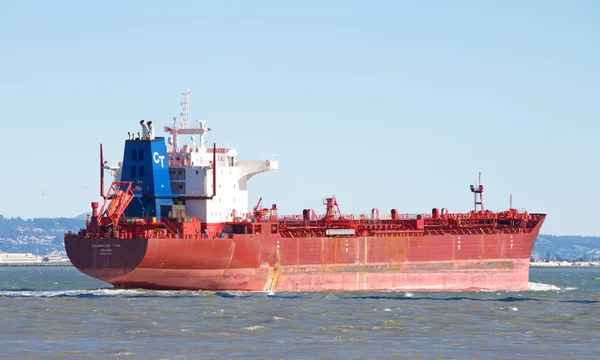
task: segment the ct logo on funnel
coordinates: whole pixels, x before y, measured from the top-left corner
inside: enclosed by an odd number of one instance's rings
[[[160,166],[164,168],[164,160],[165,156],[159,155],[159,153],[158,152],[154,152],[153,157],[154,162],[158,164],[159,163],[162,165]]]

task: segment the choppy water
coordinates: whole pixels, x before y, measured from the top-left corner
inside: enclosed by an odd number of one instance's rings
[[[111,290],[103,283],[90,278],[69,267],[1,267],[0,272],[0,358],[87,359],[192,359],[215,358],[302,359],[428,359],[437,358],[482,359],[499,358],[522,359],[550,358],[555,359],[591,359],[600,357],[600,269],[531,269],[529,290],[520,292],[465,292],[427,293],[423,292],[345,293],[269,293]]]

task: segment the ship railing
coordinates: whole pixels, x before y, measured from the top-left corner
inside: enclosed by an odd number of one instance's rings
[[[187,196],[188,195],[197,196],[208,196],[204,189],[197,188],[193,188],[186,191]]]
[[[161,221],[161,217],[126,217],[124,216],[119,219],[119,224],[124,225],[124,224],[133,225],[143,225],[160,223]]]
[[[481,227],[451,227],[447,228],[429,228],[425,230],[426,234],[435,235],[479,235],[502,234],[518,234],[527,233],[531,232],[531,229],[523,228],[503,228]]]
[[[261,157],[261,160],[264,161],[270,161],[272,162],[279,161],[279,156],[274,154],[269,154],[271,155],[265,155]]]
[[[216,148],[216,153],[219,154],[225,154],[230,150],[232,150],[229,148]],[[206,148],[208,154],[209,153],[214,153],[214,149],[212,148]]]
[[[373,216],[372,214],[351,214],[347,215],[341,215],[346,220],[357,222],[364,221],[372,222],[374,220],[394,220],[390,214],[385,214],[377,216]],[[275,217],[270,215],[266,215],[260,218],[263,221],[304,221],[303,215],[279,215]],[[398,214],[395,220],[415,220],[421,218],[427,218],[427,215],[423,214]],[[310,219],[305,221],[321,221],[327,216],[323,214]]]
[[[143,217],[121,217],[119,220],[119,224],[122,225],[128,224],[129,225],[155,225],[162,224],[166,222],[194,222],[195,217],[178,217],[174,216],[170,218],[166,216],[147,216]]]
[[[136,195],[174,197],[185,194],[187,195],[200,196],[210,196],[202,189],[198,188],[186,189],[179,187],[172,187],[171,191],[167,191],[159,189],[155,189],[153,192],[149,187],[145,187],[137,186],[135,183],[133,186],[133,190]]]
[[[201,163],[198,161],[193,161],[189,158],[178,158],[180,159],[174,158],[176,159],[169,159],[169,167],[180,167],[201,166],[205,166],[206,162]],[[224,158],[222,158],[217,161],[217,167],[226,167],[227,165],[230,167],[234,167],[238,166],[238,161],[228,161]],[[207,163],[212,165],[212,160]]]
[[[366,220],[370,221],[374,220],[415,220],[420,218],[424,218],[427,216],[424,214],[411,214],[405,213],[407,214],[397,214],[395,219],[393,218],[391,214],[381,214],[377,215],[371,214],[354,214],[344,215],[345,218],[349,220],[356,221]]]
[[[518,214],[517,216],[507,217],[502,216],[497,213],[489,213],[478,216],[471,213],[458,213],[444,214],[434,218],[431,214],[410,214],[397,214],[394,220],[391,214],[382,214],[378,215],[370,214],[349,214],[340,216],[345,220],[351,221],[357,224],[366,223],[371,223],[379,221],[383,221],[387,222],[396,220],[401,221],[422,219],[425,220],[427,225],[445,225],[449,219],[458,220],[464,226],[490,226],[495,225],[498,219],[515,220],[538,220],[542,218],[542,215]],[[260,218],[263,221],[276,221],[281,222],[322,221],[327,216],[323,214],[306,219],[301,215],[266,215]],[[334,221],[340,219],[339,217],[334,217]]]

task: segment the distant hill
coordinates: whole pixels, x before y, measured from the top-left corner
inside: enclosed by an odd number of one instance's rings
[[[25,252],[40,255],[45,255],[55,251],[64,252],[63,235],[69,231],[77,231],[84,227],[88,213],[84,213],[74,218],[38,218],[25,220],[21,218],[6,218],[0,215],[0,251],[7,252]],[[533,259],[580,260],[600,260],[600,237],[566,236],[557,236],[540,234],[537,240],[532,255]]]
[[[88,212],[84,213],[83,213],[73,218],[76,219],[83,220],[85,221],[89,215],[90,217],[91,215],[91,213]]]
[[[600,237],[566,236],[560,236],[539,234],[535,247],[531,258],[565,260],[577,260],[584,261],[600,259]]]
[[[76,231],[85,226],[85,220],[72,218],[37,218],[25,220],[19,217],[15,218],[6,218],[0,214],[0,251],[5,252],[18,252],[31,253],[39,255],[45,255],[55,251],[64,252],[63,237],[64,233],[71,231]]]

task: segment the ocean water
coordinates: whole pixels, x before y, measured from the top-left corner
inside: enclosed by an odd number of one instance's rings
[[[482,359],[600,359],[600,268],[561,269],[531,269],[529,290],[517,292],[422,292],[284,293],[112,290],[107,284],[85,276],[72,267],[0,267],[0,359],[7,359],[262,359]]]

